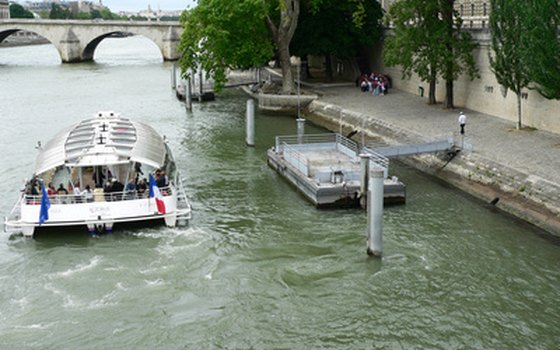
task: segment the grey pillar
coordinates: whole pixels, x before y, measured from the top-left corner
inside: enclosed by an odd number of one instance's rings
[[[255,106],[254,101],[253,99],[249,99],[247,100],[246,123],[246,142],[247,146],[254,146],[255,144]]]
[[[175,62],[172,66],[171,73],[171,86],[173,90],[176,90],[177,85],[176,72],[176,65]]]
[[[382,255],[383,248],[382,244],[383,238],[383,206],[384,174],[383,169],[379,168],[375,168],[370,170],[367,216],[368,214],[368,228],[367,255],[379,257]]]
[[[188,112],[192,111],[192,91],[191,80],[192,79],[188,78],[187,79],[185,82],[185,105]]]
[[[363,153],[359,155],[360,157],[360,170],[361,168],[360,175],[360,204],[362,208],[366,208],[367,206],[368,189],[369,175],[369,166],[371,157],[370,154]]]
[[[303,143],[303,140],[305,132],[305,122],[306,120],[302,118],[298,118],[297,120],[296,118],[297,124],[297,135],[298,143],[301,144]]]

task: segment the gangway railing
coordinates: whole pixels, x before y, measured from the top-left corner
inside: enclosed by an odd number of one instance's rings
[[[357,143],[339,134],[330,133],[326,134],[312,134],[298,135],[276,136],[275,154],[283,154],[285,160],[305,175],[309,176],[310,172],[309,165],[309,161],[305,154],[305,151],[322,150],[335,150],[345,154],[353,159],[357,161],[359,153],[359,148]]]
[[[409,156],[427,153],[434,153],[452,150],[455,145],[454,138],[450,136],[445,140],[433,141],[429,142],[412,144],[403,145],[387,146],[377,147],[373,144],[369,144],[367,148],[375,152],[388,158],[394,158],[404,156]]]

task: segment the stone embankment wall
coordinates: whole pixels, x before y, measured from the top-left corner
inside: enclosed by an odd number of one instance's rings
[[[478,153],[465,151],[460,153],[448,165],[444,166],[447,161],[447,155],[443,154],[432,155],[428,154],[412,157],[400,158],[401,161],[443,180],[468,193],[488,203],[498,200],[495,205],[499,208],[531,223],[553,234],[560,236],[560,186],[534,175],[525,174],[485,158]],[[308,106],[306,117],[315,123],[334,131],[339,131],[339,121],[342,120],[344,134],[353,130],[363,131],[370,137],[377,137],[389,144],[398,144],[425,141],[422,136],[408,130],[404,130],[367,115],[346,110],[342,110],[337,106],[319,101],[314,101]]]
[[[497,82],[494,73],[490,70],[489,55],[492,51],[490,44],[490,34],[488,29],[472,29],[471,33],[479,46],[473,53],[479,70],[480,78],[471,81],[467,76],[460,77],[454,84],[454,103],[456,107],[462,107],[505,119],[511,121],[513,127],[517,120],[517,96],[509,90],[504,98],[501,85]],[[525,89],[522,94],[522,120],[524,125],[551,132],[560,133],[560,100],[548,100],[533,90]],[[382,62],[382,47],[377,47],[372,50],[370,61],[373,62],[371,71],[387,73],[391,78],[393,86],[399,90],[418,95],[423,89],[425,99],[428,95],[429,87],[428,82],[422,82],[415,74],[409,79],[403,79],[401,67],[385,67]],[[445,101],[445,82],[439,80],[436,89],[436,95],[437,101]]]

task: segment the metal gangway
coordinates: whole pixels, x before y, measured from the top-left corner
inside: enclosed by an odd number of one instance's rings
[[[448,153],[457,153],[460,149],[472,150],[472,146],[470,143],[466,143],[463,139],[456,141],[453,135],[449,135],[447,138],[443,139],[418,143],[399,145],[381,145],[374,143],[368,143],[365,148],[373,151],[376,153],[388,158],[396,158],[406,156],[412,156],[421,154],[445,152]]]

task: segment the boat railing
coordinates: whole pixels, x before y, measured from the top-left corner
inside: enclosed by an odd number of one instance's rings
[[[282,143],[283,155],[285,160],[306,176],[309,176],[309,162],[306,156],[290,145],[286,143]]]
[[[323,134],[310,134],[298,135],[276,136],[276,145],[275,152],[281,155],[284,151],[284,145],[289,145],[293,148],[302,150],[323,149],[335,149],[353,158],[357,157],[359,153],[359,148],[356,142],[337,133],[327,133]]]
[[[96,202],[115,202],[141,199],[145,199],[149,197],[149,190],[147,189],[144,191],[138,191],[136,190],[132,191],[110,192],[94,191],[89,193],[61,195],[57,194],[49,196],[50,205],[57,204],[76,204]],[[27,205],[40,205],[41,203],[42,195],[23,195],[21,200]],[[158,188],[163,196],[169,196],[173,194],[174,188],[170,186]]]

